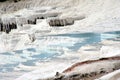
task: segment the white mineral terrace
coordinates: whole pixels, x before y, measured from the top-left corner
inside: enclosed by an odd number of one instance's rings
[[[50,80],[78,80],[82,79],[89,80],[120,80],[120,22],[120,0],[80,0],[22,0],[15,3],[11,1],[4,2],[0,2],[0,80],[48,80],[50,77]],[[86,63],[81,65],[76,64]],[[118,58],[112,58],[116,56]]]

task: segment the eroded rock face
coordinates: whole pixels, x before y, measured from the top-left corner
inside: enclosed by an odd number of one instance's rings
[[[10,19],[10,21],[9,22],[0,20],[0,32],[6,32],[7,34],[13,29],[17,29],[17,25],[15,20],[14,22],[14,19]]]
[[[58,27],[62,26],[73,25],[74,24],[74,20],[72,18],[68,18],[66,19],[50,19],[48,22],[50,26],[60,26]]]
[[[37,24],[37,20],[39,19],[43,20],[41,19],[46,19],[50,17],[56,17],[61,13],[53,13],[55,12],[51,13],[35,13],[34,10],[31,10],[31,12],[30,10],[31,14],[25,15],[25,14],[21,15],[16,13],[17,14],[14,13],[13,15],[12,13],[8,15],[9,14],[2,15],[0,18],[0,31],[3,32],[9,33],[11,30],[12,29],[17,29],[17,26],[20,30],[22,28],[19,28],[26,24],[35,25]],[[24,11],[22,12],[25,12],[26,14],[27,11],[26,9],[26,12]],[[29,13],[29,11],[28,9],[28,13]]]
[[[77,63],[72,66],[64,71],[63,72],[63,73],[68,74],[70,75],[65,79],[78,80],[84,79],[87,80],[92,80],[96,78],[106,74],[114,71],[118,69],[120,69],[120,57],[110,57],[108,58],[102,58],[98,60],[91,60],[83,62]],[[63,80],[65,80],[64,78]],[[92,79],[89,79],[90,78]]]
[[[90,60],[82,62],[75,63],[75,64],[63,71],[63,73],[61,73],[57,72],[55,76],[51,78],[41,79],[38,80],[93,80],[102,76],[109,73],[114,71],[120,69],[120,57],[109,57],[107,58],[103,58],[96,60]]]

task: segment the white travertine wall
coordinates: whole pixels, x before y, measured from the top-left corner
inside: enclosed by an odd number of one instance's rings
[[[78,17],[79,15],[79,17],[83,16],[86,18],[82,21],[81,22],[82,24],[80,25],[87,26],[92,25],[98,22],[100,22],[104,20],[112,19],[113,18],[120,17],[120,0],[23,0],[25,1],[21,1],[16,3],[10,3],[8,2],[4,3],[0,3],[0,13],[2,14],[8,12],[6,13],[14,12],[21,9],[25,8],[32,9],[30,8],[34,9],[36,7],[47,6],[51,6],[51,9],[48,9],[50,10],[52,9],[58,11],[58,12],[60,11],[64,14],[61,14],[61,17],[74,17],[72,16]],[[58,9],[58,5],[60,7],[62,7],[62,9]],[[41,10],[44,12],[47,10]],[[29,11],[27,14],[31,14]],[[39,13],[39,10],[38,11]]]

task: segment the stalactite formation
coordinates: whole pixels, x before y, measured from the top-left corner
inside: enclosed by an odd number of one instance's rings
[[[7,34],[13,29],[17,29],[17,24],[16,23],[12,23],[4,24],[1,20],[0,25],[0,32],[6,32]]]

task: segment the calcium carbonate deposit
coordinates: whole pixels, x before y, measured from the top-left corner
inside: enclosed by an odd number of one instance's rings
[[[0,80],[120,80],[120,0],[7,0],[0,3]]]

